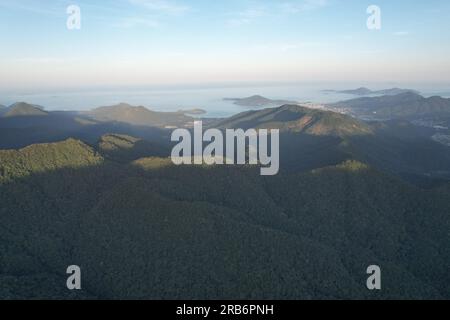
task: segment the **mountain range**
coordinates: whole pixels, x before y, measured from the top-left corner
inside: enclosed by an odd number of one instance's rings
[[[109,133],[124,134],[129,134],[145,138],[149,140],[160,139],[166,140],[165,134],[169,134],[165,128],[182,127],[191,127],[194,119],[181,112],[170,113],[156,112],[143,107],[134,107],[127,104],[121,104],[109,107],[101,107],[89,112],[78,112],[46,111],[32,104],[20,103],[4,109],[7,111],[0,113],[0,149],[15,148],[20,148],[34,143],[55,142],[70,138],[78,138],[93,144],[103,135]]]
[[[448,243],[450,188],[446,185],[432,191],[418,189],[360,162],[345,161],[337,165],[279,175],[270,179],[261,177],[250,167],[176,167],[164,158],[152,156],[128,163],[104,157],[102,145],[90,146],[78,140],[70,139],[59,143],[35,145],[20,150],[0,152],[0,213],[1,281],[0,294],[1,298],[94,299],[325,299],[409,299],[448,298],[448,274],[446,266],[450,258]],[[365,269],[369,263],[381,265],[385,273],[385,289],[377,295],[365,289]],[[65,267],[75,262],[83,267],[83,290],[75,293],[64,290]]]
[[[291,104],[275,108],[244,112],[230,118],[208,120],[204,125],[224,130],[230,128],[259,128],[280,129],[280,173],[273,177],[260,177],[258,168],[250,166],[174,166],[170,159],[172,126],[190,128],[189,124],[193,119],[180,113],[159,113],[140,107],[122,104],[86,112],[46,112],[32,105],[16,107],[17,114],[0,118],[0,154],[0,297],[4,299],[380,299],[449,299],[450,223],[450,148],[433,140],[434,129],[417,125],[405,118],[372,122],[329,111],[315,110]],[[65,289],[66,267],[75,263],[83,268],[83,291],[71,292]],[[382,267],[383,273],[383,291],[374,293],[366,289],[366,268],[374,263]],[[413,101],[430,102],[409,94],[385,98],[387,108],[397,108]],[[367,111],[377,107],[381,100],[368,100]],[[354,101],[348,108],[361,106]],[[442,112],[434,107],[428,112]]]

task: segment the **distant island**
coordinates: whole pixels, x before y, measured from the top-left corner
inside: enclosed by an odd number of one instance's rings
[[[42,106],[28,104],[24,102],[17,102],[19,103],[15,103],[8,107],[6,107],[2,105],[0,107],[0,117],[7,118],[5,117],[34,116],[44,116],[48,115],[48,111],[47,113]]]
[[[266,98],[260,95],[254,95],[254,96],[243,98],[225,98],[222,100],[227,101],[232,101],[236,105],[248,107],[262,107],[275,106],[279,106],[287,104],[295,104],[299,103],[295,101],[283,100],[274,100]]]
[[[421,94],[418,91],[410,89],[393,88],[374,91],[365,87],[359,87],[361,88],[346,90],[324,90],[324,92],[328,92],[346,94],[356,95],[360,96],[375,95],[397,95],[405,93],[410,93]]]
[[[148,126],[165,128],[166,127],[183,127],[194,121],[194,119],[186,114],[186,112],[161,112],[153,111],[143,106],[135,106],[125,103],[120,103],[116,105],[100,107],[84,113],[83,114],[93,120],[105,122],[117,122],[140,126]]]
[[[203,109],[197,108],[193,108],[195,109],[181,110],[178,111],[176,112],[181,113],[187,115],[203,115],[207,113],[207,111]]]

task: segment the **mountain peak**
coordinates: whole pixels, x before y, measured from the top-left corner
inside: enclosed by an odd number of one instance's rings
[[[262,129],[279,129],[286,132],[298,132],[320,136],[339,136],[362,135],[373,133],[368,125],[349,116],[333,112],[313,109],[298,105],[291,104],[287,104],[280,107],[276,108],[245,112],[237,115],[218,124],[222,128],[238,128],[247,129],[251,128]]]

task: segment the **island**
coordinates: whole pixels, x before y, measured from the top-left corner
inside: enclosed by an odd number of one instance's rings
[[[260,95],[254,95],[254,96],[243,98],[225,98],[222,100],[227,101],[231,101],[236,105],[248,107],[258,107],[279,106],[289,104],[297,104],[299,103],[295,101],[283,100],[274,100],[266,98]]]
[[[203,109],[197,108],[193,108],[195,109],[182,110],[178,110],[177,113],[181,113],[187,115],[203,115],[207,113],[207,111]]]

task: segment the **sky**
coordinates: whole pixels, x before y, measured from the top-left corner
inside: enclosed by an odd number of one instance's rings
[[[128,87],[132,86],[248,82],[358,82],[378,82],[398,81],[450,83],[450,0],[411,1],[407,0],[158,0],[0,0],[0,88],[9,90],[51,88]],[[371,4],[381,8],[381,30],[369,30],[367,26],[367,9]],[[80,7],[81,29],[70,30],[67,26],[68,14],[67,9],[71,4]]]

